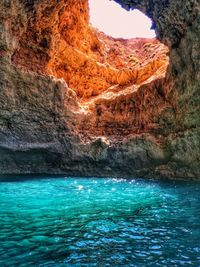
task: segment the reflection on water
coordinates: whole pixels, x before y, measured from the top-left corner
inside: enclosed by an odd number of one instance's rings
[[[137,180],[128,180],[84,178],[46,178],[41,179],[6,182],[0,182],[0,266],[49,266],[53,267],[66,266],[156,266],[200,266],[200,184],[196,183],[160,182]]]

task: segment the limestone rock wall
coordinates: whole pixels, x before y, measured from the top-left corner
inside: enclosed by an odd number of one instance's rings
[[[88,4],[86,0],[31,0],[2,0],[0,14],[0,173],[63,173],[68,175],[121,176],[131,176],[200,179],[200,146],[199,115],[200,97],[199,93],[200,69],[200,39],[200,2],[193,0],[186,1],[152,0],[135,1],[117,0],[124,8],[138,8],[152,18],[160,40],[169,47],[169,65],[165,76],[167,64],[163,64],[162,44],[161,43],[154,59],[150,60],[145,64],[139,54],[134,54],[141,63],[132,70],[126,59],[128,55],[113,51],[105,52],[105,46],[117,42],[92,29],[89,25]],[[121,39],[120,47],[130,48],[132,43],[125,44]],[[112,57],[118,58],[112,66]],[[87,79],[79,79],[81,75]],[[96,81],[98,86],[94,86]]]

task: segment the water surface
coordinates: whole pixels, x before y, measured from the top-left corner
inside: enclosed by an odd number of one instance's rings
[[[47,178],[43,179],[33,179],[0,183],[0,266],[39,266],[43,267],[88,266],[139,266],[143,267],[148,266],[154,267],[159,266],[187,266],[200,266],[200,184],[196,183],[172,182],[161,182],[138,180],[79,178]]]

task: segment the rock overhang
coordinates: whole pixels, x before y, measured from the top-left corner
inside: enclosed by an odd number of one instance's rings
[[[52,77],[52,73],[48,73],[53,53],[60,44],[57,37],[62,35],[74,47],[82,43],[81,52],[93,53],[99,49],[97,39],[92,49],[88,49],[91,39],[91,34],[85,45],[82,41],[85,33],[84,26],[80,32],[78,38],[74,38],[68,23],[60,24],[60,30],[56,25],[68,6],[70,13],[77,12],[77,7],[73,6],[73,1],[21,1],[3,1],[1,12],[2,25],[1,46],[1,120],[1,172],[13,171],[18,172],[64,172],[76,174],[82,170],[82,174],[87,172],[97,175],[101,172],[105,175],[118,175],[122,174],[167,176],[172,177],[199,177],[199,118],[198,114],[199,106],[198,82],[199,72],[199,30],[198,23],[199,5],[198,1],[130,1],[122,0],[116,2],[128,4],[128,8],[138,8],[153,19],[158,37],[169,49],[170,63],[167,69],[167,76],[160,79],[150,80],[132,91],[130,84],[112,88],[111,92],[107,92],[106,99],[97,99],[86,112],[79,106],[80,98],[77,98],[73,91],[66,87],[66,83]],[[108,141],[101,147],[93,141],[102,137]],[[131,160],[132,165],[127,174],[124,168]],[[154,151],[160,151],[161,158],[156,160]],[[82,25],[88,18],[85,13]],[[78,1],[84,6],[87,1]],[[121,90],[125,92],[121,95],[116,93]],[[36,159],[40,153],[40,164]],[[67,24],[68,31],[63,30]],[[13,141],[16,145],[11,149]],[[83,58],[83,67],[86,62]],[[115,97],[110,96],[115,92]]]

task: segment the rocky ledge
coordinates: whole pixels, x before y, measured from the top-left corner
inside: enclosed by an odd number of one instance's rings
[[[14,174],[37,173],[62,174],[80,176],[143,177],[187,179],[200,179],[200,65],[200,5],[198,0],[188,0],[160,1],[144,0],[140,1],[116,0],[125,9],[137,8],[152,18],[158,39],[116,39],[99,32],[89,24],[89,9],[87,0],[14,0],[2,0],[0,14],[0,174]]]

